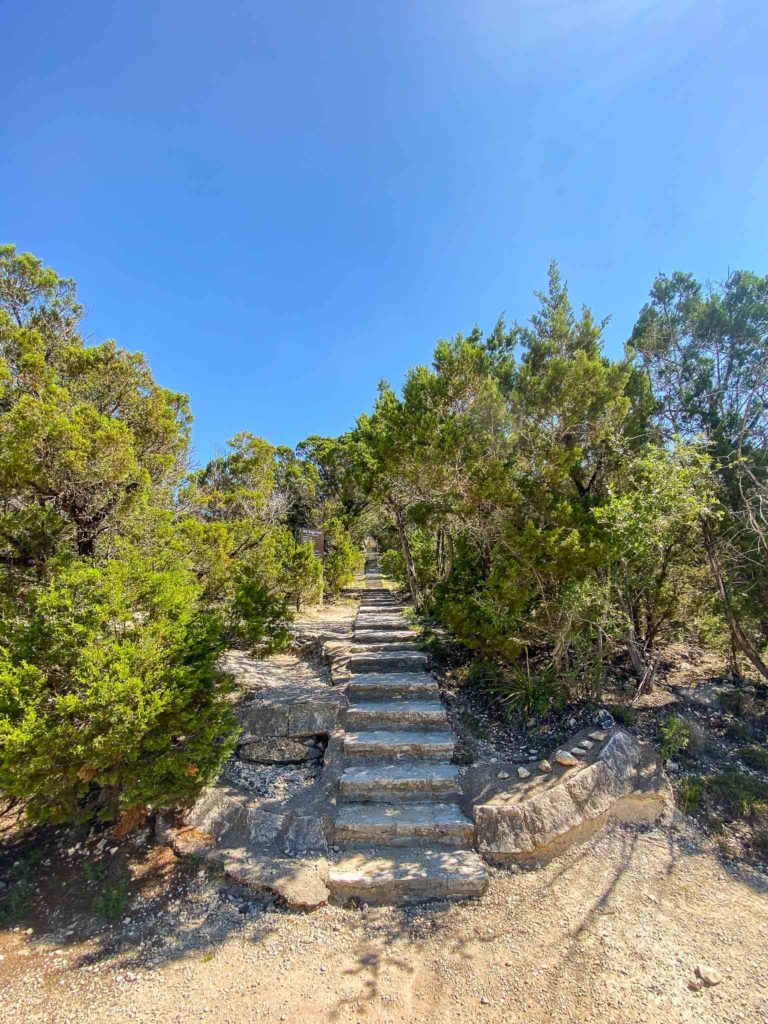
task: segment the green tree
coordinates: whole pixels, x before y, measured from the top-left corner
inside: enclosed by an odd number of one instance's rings
[[[718,482],[719,506],[700,518],[702,541],[730,632],[734,656],[740,650],[763,676],[768,678],[768,666],[762,651],[768,642],[768,512],[768,279],[740,270],[706,293],[691,274],[660,275],[652,286],[650,302],[642,309],[630,342],[651,382],[658,402],[658,421],[666,436],[701,440],[712,459]]]

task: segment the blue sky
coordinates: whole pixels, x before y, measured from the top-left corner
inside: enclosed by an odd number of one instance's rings
[[[160,382],[192,396],[196,460],[203,461],[242,428],[289,445],[312,433],[339,434],[372,404],[380,377],[398,385],[409,365],[428,361],[435,341],[477,323],[488,329],[503,309],[510,319],[528,317],[552,256],[558,258],[574,298],[613,318],[607,334],[608,351],[618,354],[657,270],[686,269],[713,281],[742,266],[766,274],[768,138],[768,6],[761,0],[410,0],[209,4],[193,0],[55,3],[27,0],[3,6],[0,22],[3,157],[0,163],[0,236],[77,279],[88,313],[84,329],[93,342],[108,337],[146,354]]]

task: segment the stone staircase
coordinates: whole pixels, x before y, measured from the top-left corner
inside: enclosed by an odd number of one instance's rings
[[[401,606],[380,584],[375,566],[366,571],[367,586],[355,624],[354,639],[348,662],[346,728],[340,740],[340,769],[333,842],[347,853],[331,867],[327,883],[333,895],[342,900],[358,899],[371,903],[393,903],[479,896],[487,886],[487,871],[474,849],[474,825],[459,808],[459,771],[451,762],[455,742],[435,679],[428,671],[427,657],[415,645]]]

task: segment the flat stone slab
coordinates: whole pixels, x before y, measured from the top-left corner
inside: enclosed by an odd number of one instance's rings
[[[336,843],[391,845],[466,845],[472,843],[474,828],[457,804],[443,803],[350,803],[337,808],[334,837]]]
[[[375,673],[357,674],[351,678],[347,686],[348,696],[352,699],[362,698],[367,699],[405,697],[422,697],[438,696],[439,688],[435,679],[430,673],[392,673]]]
[[[405,630],[408,626],[408,621],[402,615],[388,615],[368,613],[360,613],[355,622],[354,631],[367,630],[385,631],[396,630]]]
[[[354,642],[364,644],[375,643],[394,644],[401,641],[406,642],[412,641],[416,635],[414,631],[408,629],[396,630],[356,629],[354,632]]]
[[[356,732],[347,732],[344,737],[344,750],[347,755],[397,760],[402,759],[449,760],[453,755],[455,744],[453,733],[446,731],[386,730],[367,730]]]
[[[502,786],[490,779],[473,812],[477,831],[478,849],[486,858],[500,863],[529,859],[544,860],[561,852],[574,842],[591,834],[611,817],[632,821],[653,822],[664,813],[669,803],[669,785],[653,748],[620,729],[614,729],[603,742],[591,740],[592,746],[573,759],[577,763],[572,767],[559,766],[551,756],[552,771],[540,773],[530,764],[531,777],[521,781],[511,780]],[[588,739],[590,730],[585,730],[561,748],[568,751],[578,746],[579,739]]]
[[[436,726],[448,727],[447,714],[444,705],[438,700],[418,700],[406,699],[367,700],[359,704],[354,704],[349,707],[346,714],[346,727],[356,730],[365,729],[385,729],[395,727],[416,728]]]
[[[391,652],[385,651],[351,654],[348,663],[349,670],[352,674],[365,673],[424,671],[428,664],[428,656],[422,653],[396,650]]]
[[[300,685],[274,688],[258,694],[237,710],[245,735],[242,740],[267,736],[282,737],[299,737],[331,733],[337,726],[341,711],[347,706],[344,693],[334,688],[308,690]]]
[[[470,850],[411,850],[405,849],[392,856],[380,851],[375,854],[353,854],[332,865],[328,871],[327,884],[334,899],[343,902],[353,899],[359,899],[372,904],[400,904],[435,899],[458,899],[480,897],[488,885],[487,869],[478,855]]]
[[[323,752],[322,747],[313,742],[310,738],[299,738],[267,736],[249,740],[239,745],[237,751],[238,757],[243,760],[263,764],[290,764],[321,759]]]
[[[423,799],[429,796],[440,798],[457,797],[459,776],[457,766],[448,764],[413,763],[407,764],[377,765],[347,768],[342,774],[339,785],[340,794],[346,799],[357,801],[373,800],[386,801],[397,799]]]

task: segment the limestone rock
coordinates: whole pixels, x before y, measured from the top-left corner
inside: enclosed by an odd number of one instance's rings
[[[670,790],[659,760],[652,748],[618,729],[599,751],[591,751],[581,762],[565,751],[558,751],[554,760],[571,770],[539,776],[526,786],[496,793],[474,807],[478,849],[488,859],[503,863],[513,860],[543,860],[591,833],[611,817],[623,820],[648,822],[658,820],[670,802]]]
[[[605,741],[608,737],[608,732],[602,731],[594,731],[589,734],[589,738],[597,743],[601,743]]]
[[[586,756],[587,750],[580,746],[576,746],[571,749],[571,753],[575,756],[580,758]]]
[[[557,763],[566,767],[572,767],[578,765],[579,763],[578,759],[571,753],[565,750],[558,750],[555,754],[555,760]]]
[[[552,765],[548,759],[543,759],[538,762],[538,767],[540,771],[545,772],[550,772],[552,769]]]
[[[522,779],[526,779],[531,777],[531,772],[520,765],[517,769],[518,778]]]
[[[719,971],[712,967],[707,965],[699,964],[695,969],[695,973],[698,979],[702,982],[704,986],[710,987],[718,985],[722,982],[723,978]]]
[[[311,741],[275,736],[266,736],[255,739],[250,739],[238,748],[238,756],[243,760],[264,764],[287,764],[319,759],[322,755],[322,748],[318,745]]]

